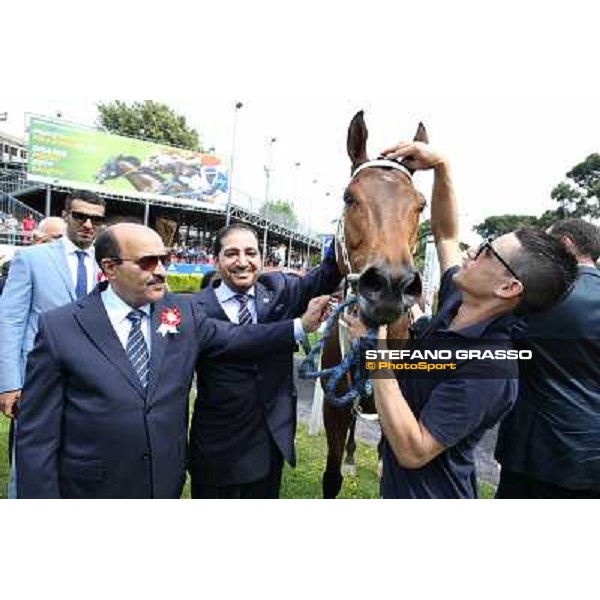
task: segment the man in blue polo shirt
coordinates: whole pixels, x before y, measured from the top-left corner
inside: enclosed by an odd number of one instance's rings
[[[508,345],[518,314],[544,310],[557,301],[576,278],[576,262],[555,238],[541,231],[520,230],[483,243],[477,251],[470,254],[469,261],[463,268],[459,246],[457,208],[448,161],[422,142],[403,142],[383,152],[387,158],[402,159],[412,169],[434,169],[431,215],[431,225],[443,274],[439,297],[439,311],[423,337],[427,339],[469,342],[472,347],[489,345],[491,339]],[[411,377],[374,378],[373,383],[376,405],[385,437],[381,491],[384,498],[474,498],[477,494],[473,449],[486,430],[496,424],[511,408],[517,397],[517,366],[510,361],[502,367],[502,377],[494,369],[486,379],[486,370],[492,366],[491,362],[465,360],[448,377],[432,379]],[[384,339],[388,331],[382,326],[379,337]]]

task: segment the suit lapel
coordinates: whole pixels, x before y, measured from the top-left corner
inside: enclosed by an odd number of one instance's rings
[[[56,269],[66,287],[66,288],[71,300],[76,300],[76,297],[70,270],[67,262],[65,248],[61,240],[47,246],[50,257],[53,262]]]
[[[269,311],[271,310],[273,297],[272,292],[263,285],[258,280],[255,285],[257,321],[260,323],[264,322]]]
[[[102,287],[97,287],[93,293],[82,300],[78,305],[82,308],[75,313],[75,318],[95,346],[121,373],[140,395],[143,400],[146,396],[146,392],[141,385],[113,328],[106,311],[100,295]]]
[[[222,320],[231,321],[223,309],[215,293],[215,288],[209,287],[200,297],[198,301],[198,305],[201,306],[204,311],[208,316]]]
[[[150,330],[151,341],[150,366],[150,377],[148,385],[147,397],[151,398],[153,392],[156,386],[158,379],[158,375],[164,359],[165,352],[169,337],[169,334],[166,335],[158,334],[158,330],[160,326],[160,315],[163,309],[166,305],[165,301],[161,301],[152,306]]]

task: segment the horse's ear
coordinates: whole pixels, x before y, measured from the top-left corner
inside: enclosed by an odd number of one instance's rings
[[[358,165],[367,161],[366,145],[368,136],[368,132],[364,120],[364,112],[361,110],[355,114],[349,126],[347,141],[347,151],[353,167]]]
[[[429,138],[425,127],[421,121],[418,126],[418,128],[413,141],[424,142],[422,143],[429,144]]]

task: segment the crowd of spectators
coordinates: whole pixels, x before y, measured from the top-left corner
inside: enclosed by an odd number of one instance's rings
[[[200,264],[214,264],[214,256],[209,247],[199,247],[201,246],[188,247],[182,244],[175,244],[170,251],[170,263],[177,263]]]
[[[0,240],[5,243],[12,245],[16,245],[20,243],[22,245],[31,245],[32,239],[37,224],[31,213],[28,213],[21,222],[10,212],[0,211]]]

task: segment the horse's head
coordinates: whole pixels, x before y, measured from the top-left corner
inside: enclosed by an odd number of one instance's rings
[[[415,303],[421,294],[421,278],[413,266],[412,251],[418,232],[419,216],[425,205],[424,197],[413,186],[411,171],[399,162],[383,159],[369,160],[365,151],[368,134],[362,111],[355,115],[349,126],[347,144],[348,153],[352,163],[352,178],[345,191],[344,198],[345,206],[338,234],[338,260],[341,271],[358,277],[357,289],[361,314],[372,325],[391,323]],[[426,129],[420,124],[415,140],[427,141]]]

